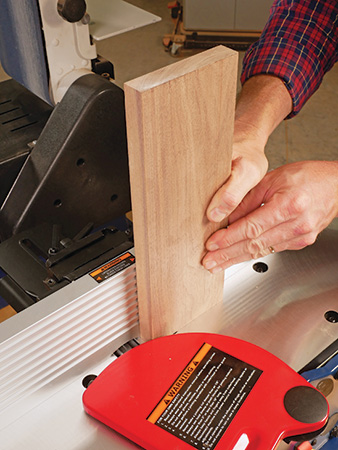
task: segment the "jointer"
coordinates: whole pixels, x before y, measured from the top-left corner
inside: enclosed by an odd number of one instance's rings
[[[0,325],[0,439],[5,449],[44,449],[48,446],[57,449],[77,450],[96,448],[133,449],[139,446],[85,413],[81,398],[87,390],[93,389],[100,379],[98,375],[113,363],[117,368],[119,381],[128,386],[128,378],[123,371],[123,359],[145,345],[147,327],[140,325],[136,269],[142,260],[135,257],[136,242],[131,235],[130,224],[121,226],[117,218],[129,208],[129,184],[124,142],[123,102],[121,92],[100,75],[82,74],[69,88],[52,113],[43,104],[42,111],[53,115],[34,145],[33,150],[2,206],[1,216],[5,224],[0,251],[2,274],[1,290],[20,312]],[[337,373],[334,356],[337,352],[337,310],[336,297],[338,290],[336,275],[338,259],[335,249],[338,238],[338,229],[335,221],[320,237],[313,246],[302,251],[273,254],[259,260],[241,264],[227,270],[219,300],[200,309],[177,326],[172,321],[169,335],[181,337],[207,333],[244,341],[274,355],[296,372],[304,373],[304,377],[323,393],[331,406],[329,428],[323,429],[321,436],[305,443],[313,448],[322,448],[335,442],[336,410],[335,377]],[[58,195],[59,168],[72,162],[62,179],[67,179],[89,166],[91,141],[78,136],[95,120],[103,135],[96,134],[101,147],[97,154],[103,163],[96,178],[105,183],[82,193],[84,199],[89,191],[92,201],[82,217],[74,212],[83,201],[67,191],[64,196]],[[74,144],[70,148],[66,133],[60,148],[53,148],[60,166],[52,164],[46,180],[43,174],[44,167],[38,167],[43,182],[28,184],[36,161],[40,160],[56,129],[62,132],[58,119],[69,113],[73,98],[80,118],[72,125],[71,136]],[[109,193],[105,204],[117,208],[111,213],[104,205],[95,210],[95,198],[110,185],[106,173],[114,168],[114,180],[120,180]],[[120,166],[116,167],[113,155],[105,168],[105,150],[111,135],[111,121],[119,131],[113,132]],[[12,208],[27,185],[33,200],[22,217]],[[229,450],[261,449],[254,444],[248,430]],[[81,195],[81,180],[90,179],[90,172],[79,172],[77,194]],[[102,106],[113,116],[107,121],[95,116]],[[298,441],[279,443],[278,450],[296,448]],[[40,216],[41,204],[51,212],[42,218],[52,219],[44,225]],[[162,281],[163,293],[169,299],[173,289]],[[164,395],[176,379],[176,374],[168,384],[159,389]],[[114,222],[99,228],[99,223],[107,222],[107,210]],[[93,211],[95,225],[86,225]],[[69,196],[68,216],[62,216]],[[171,236],[179,235],[180,230],[171,229]],[[97,97],[107,99],[97,106]],[[190,359],[183,354],[181,358],[188,364]],[[254,417],[253,423],[260,423],[261,417]],[[274,362],[268,369],[274,374]],[[132,372],[137,379],[138,366]],[[150,280],[155,273],[147,273]],[[245,361],[243,352],[238,357]],[[157,448],[168,448],[160,443]],[[137,233],[143,232],[137,224]],[[327,390],[328,382],[334,388]]]
[[[45,449],[47,445],[70,450],[96,448],[132,449],[139,447],[85,413],[81,401],[88,376],[96,376],[123,354],[138,345],[137,339],[139,335],[134,264],[119,274],[99,284],[88,275],[24,310],[0,325],[1,347],[1,441],[6,449],[30,448]],[[337,351],[337,334],[336,309],[338,257],[334,249],[338,241],[337,222],[324,231],[315,245],[299,252],[287,252],[271,255],[253,263],[245,263],[228,270],[224,285],[223,303],[211,309],[179,331],[216,333],[241,339],[255,344],[280,358],[296,371],[311,370],[325,365]],[[336,381],[334,376],[328,375],[334,387],[328,398],[331,409],[331,429],[316,441],[325,449],[322,442],[334,448],[336,438],[328,438],[335,427],[337,410]],[[277,449],[291,449],[291,445],[282,442]],[[331,373],[337,373],[337,362]]]

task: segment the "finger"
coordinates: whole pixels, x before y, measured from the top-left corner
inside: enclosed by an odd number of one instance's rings
[[[218,250],[206,254],[203,261],[203,265],[208,269],[221,265],[225,262],[230,261],[241,255],[246,255],[246,259],[255,259],[269,254],[273,250],[274,252],[283,251],[287,249],[292,250],[297,250],[312,244],[317,239],[317,233],[312,231],[308,233],[300,235],[301,227],[297,227],[293,230],[291,224],[287,222],[280,226],[278,226],[260,236],[259,238],[250,240],[249,239],[238,242],[228,247],[224,247]]]
[[[265,246],[259,241],[252,242],[247,240],[235,244],[229,247],[207,253],[203,259],[202,264],[208,270],[215,274],[220,266],[223,270],[240,261],[245,261],[259,258],[268,255],[271,251],[271,246]]]
[[[294,238],[288,241],[287,241],[277,244],[270,246],[270,250],[272,248],[275,252],[279,252],[287,250],[301,250],[305,248],[310,245],[314,244],[317,239],[318,235],[317,233],[313,232],[307,234],[300,237]]]
[[[244,197],[242,201],[234,211],[229,215],[228,220],[229,224],[233,223],[244,217],[248,215],[263,205],[266,199],[266,195],[267,189],[264,182],[262,182],[255,187]]]
[[[217,231],[210,237],[206,243],[207,250],[214,251],[224,247],[228,247],[240,241],[257,239],[264,233],[278,225],[286,222],[292,218],[288,216],[288,210],[280,207],[279,195],[277,194],[271,201],[260,207],[244,217],[231,224],[225,229],[221,229]]]
[[[312,244],[316,241],[317,235],[313,233],[310,233],[299,238],[295,238],[281,243],[270,245],[262,249],[253,255],[251,252],[246,252],[244,247],[242,253],[236,253],[239,251],[234,251],[230,248],[226,250],[221,250],[213,252],[208,252],[205,256],[202,262],[203,266],[212,273],[217,273],[228,268],[233,265],[242,262],[264,257],[271,253],[281,252],[287,250],[300,250]]]
[[[280,223],[264,232],[260,235],[256,225],[255,231],[257,235],[250,238],[247,233],[241,241],[242,234],[237,232],[236,228],[241,221],[236,222],[226,229],[218,230],[215,234],[216,243],[207,241],[206,248],[211,251],[215,251],[219,249],[227,250],[229,258],[236,254],[246,253],[250,253],[253,258],[264,249],[269,247],[273,243],[280,243],[298,239],[300,242],[305,238],[305,242],[316,239],[318,232],[306,219],[299,219],[297,220],[291,220]]]
[[[240,203],[247,193],[259,182],[263,175],[253,164],[247,162],[243,163],[243,159],[239,158],[232,162],[232,171],[228,180],[216,193],[212,199],[207,209],[207,216],[210,221],[216,222],[220,222],[232,213]]]
[[[251,260],[251,259],[250,255],[241,255],[230,260],[224,261],[222,263],[214,265],[208,269],[205,264],[203,264],[206,269],[212,274],[216,274],[227,269],[232,266],[243,262]]]

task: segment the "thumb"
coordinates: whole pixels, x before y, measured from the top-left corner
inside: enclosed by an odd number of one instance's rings
[[[267,169],[267,162],[264,155],[264,159],[259,162],[261,163],[257,165],[257,161],[251,161],[242,157],[233,160],[231,173],[230,176],[226,182],[214,195],[207,209],[207,216],[210,221],[215,222],[220,222],[230,215],[238,206],[249,191],[259,183],[263,177]]]

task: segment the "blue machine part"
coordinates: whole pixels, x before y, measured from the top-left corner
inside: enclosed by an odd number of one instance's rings
[[[39,11],[37,0],[22,0],[18,1],[8,0],[0,0],[0,61],[6,73],[29,90],[47,102],[51,104],[48,87],[49,83],[49,78]]]
[[[332,420],[330,425],[330,418],[329,421],[329,426],[327,431],[328,432],[323,435],[318,436],[318,438],[316,438],[312,444],[314,450],[337,450],[338,448],[338,438],[336,435],[336,433],[332,433],[333,430],[337,431],[338,421],[332,424]],[[336,413],[334,413],[334,416],[336,416]]]
[[[338,439],[336,438],[332,438],[334,439],[329,439],[324,446],[321,447],[322,450],[337,450],[338,446]]]
[[[0,295],[0,309],[5,307],[9,305],[8,304]],[[0,280],[5,274],[1,269],[0,267]]]
[[[315,369],[302,373],[302,375],[305,379],[311,383],[317,380],[327,377],[331,375],[334,376],[338,371],[338,354],[337,354],[333,357],[322,367]]]
[[[333,391],[329,393],[327,397],[330,407],[330,417],[325,434],[319,436],[311,442],[312,446],[314,450],[338,450],[338,390],[337,386]],[[302,376],[309,382],[318,387],[320,383],[329,378],[334,381],[333,382],[335,386],[338,382],[335,378],[338,373],[338,354],[335,354],[324,366],[302,373]]]

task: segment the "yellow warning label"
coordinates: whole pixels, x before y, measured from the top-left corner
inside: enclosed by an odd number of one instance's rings
[[[188,380],[208,352],[212,346],[209,344],[205,343],[176,380],[156,407],[150,415],[147,420],[154,424],[162,414],[184,385]]]

